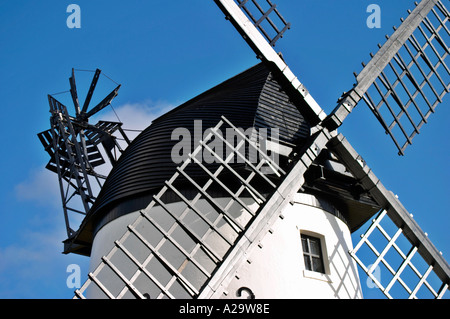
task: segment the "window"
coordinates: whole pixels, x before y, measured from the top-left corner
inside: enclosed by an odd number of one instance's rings
[[[320,239],[318,238],[302,234],[301,237],[305,266],[306,270],[322,273],[325,273],[324,263],[323,258]]]

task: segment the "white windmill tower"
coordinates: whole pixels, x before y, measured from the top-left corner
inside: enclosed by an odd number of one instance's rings
[[[263,4],[255,0],[215,0],[215,2],[263,62],[196,97],[157,119],[131,143],[114,166],[78,230],[69,234],[64,251],[91,255],[91,268],[86,283],[74,293],[76,298],[233,298],[245,295],[251,298],[362,298],[357,263],[388,298],[395,297],[393,287],[399,284],[411,298],[417,298],[420,289],[428,289],[433,297],[441,298],[448,289],[450,270],[448,264],[395,196],[385,188],[366,163],[337,129],[361,100],[365,101],[398,147],[400,155],[450,89],[449,70],[445,62],[450,52],[445,40],[449,34],[449,12],[439,0],[422,0],[356,78],[355,86],[340,98],[334,111],[327,115],[288,67],[282,57],[273,50],[275,43],[290,26],[269,0]],[[352,245],[350,234],[379,212],[359,244]],[[368,267],[358,253],[365,244],[373,251],[375,258]],[[387,240],[387,245],[379,250],[369,239],[378,230]],[[419,277],[411,288],[401,276],[408,267]],[[398,267],[392,267],[387,256],[391,250],[396,250],[402,259]],[[391,275],[386,283],[373,273],[382,264]],[[87,155],[74,156],[71,170],[79,170]],[[425,272],[420,272],[412,261],[419,255],[428,266]],[[381,224],[388,218],[398,229],[390,235]],[[433,271],[442,284],[434,288],[426,279]],[[410,251],[403,251],[397,243],[401,235],[410,243]],[[65,154],[70,144],[66,144],[58,150]],[[82,155],[85,145],[73,152]],[[58,169],[60,180],[67,170]],[[65,108],[59,107],[53,110],[58,114]],[[393,117],[386,119],[384,108]],[[397,128],[405,141],[398,139]]]

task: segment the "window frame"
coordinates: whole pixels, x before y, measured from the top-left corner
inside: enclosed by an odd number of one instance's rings
[[[303,233],[300,233],[301,241],[301,245],[303,253],[303,257],[304,265],[306,271],[321,274],[326,274],[325,259],[323,252],[322,245],[322,238]],[[313,258],[318,258],[320,262],[321,271],[319,270],[314,270],[313,263]],[[319,251],[318,254],[312,252],[311,245],[311,241],[316,242]],[[304,246],[304,239],[307,245],[308,251],[305,251]],[[309,261],[309,263],[306,262],[306,257]]]

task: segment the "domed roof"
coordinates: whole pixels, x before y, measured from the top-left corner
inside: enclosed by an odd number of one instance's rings
[[[310,135],[310,128],[298,110],[289,100],[287,95],[273,77],[271,72],[261,63],[205,92],[154,120],[149,127],[136,137],[124,152],[110,173],[96,201],[81,226],[80,231],[90,233],[89,237],[105,224],[120,216],[146,207],[153,195],[160,190],[166,180],[170,179],[175,172],[178,165],[172,160],[171,155],[172,149],[180,140],[172,140],[172,132],[177,128],[186,128],[194,135],[194,120],[201,120],[203,130],[214,127],[223,115],[237,127],[245,129],[251,127],[258,128],[279,128],[279,135],[280,141],[290,144],[297,144]]]

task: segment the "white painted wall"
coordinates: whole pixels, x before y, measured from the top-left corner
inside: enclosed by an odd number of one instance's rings
[[[347,252],[353,248],[349,229],[343,221],[331,214],[317,207],[313,207],[315,200],[311,195],[297,194],[292,205],[288,206],[282,214],[284,218],[279,218],[272,227],[272,231],[261,240],[261,244],[255,247],[235,273],[234,277],[228,286],[216,291],[214,298],[237,298],[237,291],[242,287],[250,288],[256,298],[316,298],[320,299],[339,298],[363,298],[356,264]],[[305,270],[300,233],[321,238],[326,274],[319,273]],[[244,292],[243,297],[248,297],[248,293]]]
[[[251,289],[257,298],[361,298],[362,296],[356,265],[347,252],[353,248],[349,230],[345,223],[333,215],[317,207],[317,201],[313,196],[302,194],[297,194],[292,205],[288,206],[282,214],[284,218],[279,218],[261,241],[261,244],[248,253],[237,269],[236,273],[232,274],[228,284],[215,292],[212,298],[237,298],[236,292],[242,287],[247,287]],[[124,234],[127,225],[132,224],[140,213],[136,212],[118,218],[104,226],[95,236],[91,256],[90,272],[94,271],[100,261],[102,256],[106,255],[113,246],[114,241],[119,239]],[[326,275],[305,270],[300,235],[302,233],[322,238],[322,251],[325,256],[325,263]],[[135,249],[134,253],[136,258],[143,259],[150,252],[146,249]],[[236,219],[246,223],[248,219],[243,212],[237,211],[232,213]],[[88,289],[86,296],[90,298],[96,298],[101,295],[98,289]],[[118,264],[116,260],[116,266],[129,276],[135,272],[127,266]],[[113,290],[120,291],[124,284],[120,281],[116,283],[109,283]],[[165,213],[161,208],[156,208],[161,210],[154,215],[163,218]],[[169,204],[176,210],[178,204]],[[104,276],[103,280],[108,281],[108,277]],[[146,229],[139,229],[144,234]],[[140,285],[146,285],[143,281]]]

